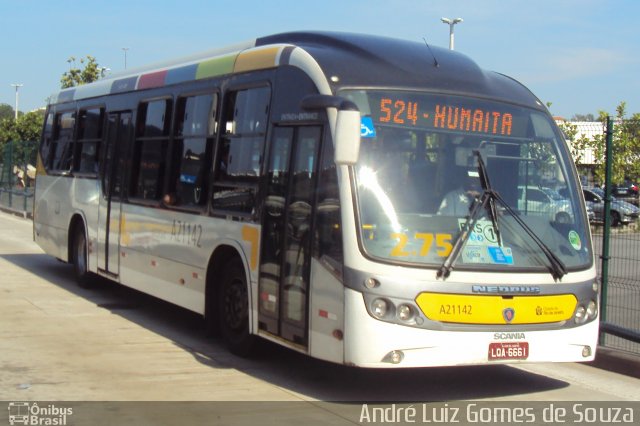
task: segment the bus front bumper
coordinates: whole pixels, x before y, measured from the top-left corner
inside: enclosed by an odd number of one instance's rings
[[[513,325],[513,331],[504,332],[504,328],[489,332],[484,325],[482,331],[437,331],[389,323],[375,319],[366,310],[362,294],[347,288],[345,292],[345,363],[353,366],[377,368],[399,368],[441,366],[550,362],[579,362],[592,361],[595,357],[598,334],[598,320],[592,321],[580,327],[540,331],[524,331]]]

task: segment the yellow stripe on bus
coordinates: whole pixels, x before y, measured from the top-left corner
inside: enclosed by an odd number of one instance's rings
[[[465,295],[423,292],[416,298],[416,302],[426,317],[434,321],[469,324],[529,324],[559,322],[568,320],[573,316],[577,303],[576,296],[569,294],[542,296],[499,296],[477,295]]]
[[[43,161],[39,152],[38,152],[37,156],[36,167],[36,176],[43,176],[47,175],[47,172]]]
[[[282,47],[271,47],[269,48],[254,49],[241,53],[237,57],[234,68],[234,72],[240,72],[261,69],[271,68],[276,66],[276,58]]]
[[[260,236],[259,233],[259,229],[246,225],[242,229],[242,236],[243,240],[248,242],[251,244],[250,263],[250,270],[256,270],[258,263],[258,253]]]

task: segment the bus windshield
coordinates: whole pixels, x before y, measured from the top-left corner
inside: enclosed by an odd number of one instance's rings
[[[387,262],[439,267],[451,252],[473,208],[486,188],[480,178],[479,159],[482,159],[491,187],[510,208],[497,204],[492,212],[488,208],[480,214],[456,259],[456,268],[502,270],[506,268],[536,271],[549,268],[549,260],[544,251],[553,252],[566,268],[587,268],[593,261],[584,206],[577,187],[569,156],[553,122],[548,115],[538,110],[476,98],[397,91],[345,90],[340,94],[357,103],[362,115],[360,156],[354,175],[361,246],[367,256]],[[522,227],[528,227],[546,247],[540,247]]]

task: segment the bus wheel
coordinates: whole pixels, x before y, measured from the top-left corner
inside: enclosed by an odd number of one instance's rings
[[[88,269],[88,259],[87,240],[84,231],[81,226],[77,226],[75,231],[72,244],[73,262],[74,273],[76,280],[80,286],[86,288],[90,286],[90,282],[91,274]]]
[[[229,263],[222,275],[222,280],[220,284],[219,310],[220,316],[220,331],[223,339],[231,352],[240,356],[246,356],[250,354],[255,342],[255,337],[249,333],[249,308],[247,287],[247,283],[242,262],[237,258]]]

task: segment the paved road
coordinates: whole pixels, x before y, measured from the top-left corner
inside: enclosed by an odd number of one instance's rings
[[[94,290],[81,289],[74,283],[70,267],[44,254],[32,241],[31,221],[0,212],[0,384],[0,401],[308,401],[442,401],[465,400],[520,401],[640,401],[640,380],[581,364],[547,364],[516,367],[496,366],[373,371],[349,368],[321,362],[265,342],[258,358],[246,360],[231,355],[215,339],[204,337],[202,321],[197,315],[118,285],[103,282]]]

